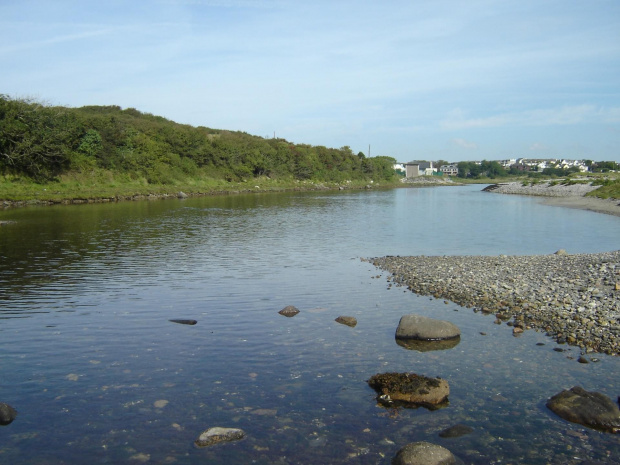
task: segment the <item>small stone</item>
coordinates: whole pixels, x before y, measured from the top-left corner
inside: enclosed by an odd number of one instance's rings
[[[150,459],[150,454],[140,453],[138,453],[133,455],[128,459],[139,462],[144,463],[148,462]]]
[[[158,400],[154,402],[154,406],[157,408],[163,408],[170,402],[167,400]]]
[[[439,433],[439,436],[443,438],[454,438],[463,436],[472,433],[474,429],[466,425],[461,424],[457,424],[444,430]]]
[[[195,325],[197,324],[197,320],[189,319],[170,319],[169,321],[174,323],[188,325]]]
[[[236,441],[242,439],[245,435],[243,430],[235,428],[213,427],[206,430],[196,439],[195,444],[198,447],[205,447],[224,442]]]
[[[188,195],[185,193],[181,191],[179,193],[178,191],[177,197],[180,199],[184,199],[188,198]]]
[[[15,419],[17,415],[17,411],[13,407],[8,404],[4,403],[0,403],[0,425],[5,426],[9,424]]]
[[[560,249],[554,253],[556,254],[554,255],[568,255],[568,254],[565,249]]]
[[[456,463],[456,460],[452,453],[447,449],[438,445],[422,441],[408,444],[400,449],[392,461],[392,465],[451,465]]]
[[[300,312],[297,308],[291,305],[285,307],[277,313],[287,317],[292,317],[296,315]]]
[[[585,364],[589,363],[589,362],[585,357],[581,356],[580,356],[577,361],[580,363]]]
[[[355,317],[349,316],[340,316],[334,320],[337,322],[351,327],[355,327],[357,325],[357,321]]]

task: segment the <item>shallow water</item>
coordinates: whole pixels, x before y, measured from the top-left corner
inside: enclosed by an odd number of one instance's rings
[[[359,258],[387,255],[547,254],[564,247],[570,254],[620,249],[618,217],[542,205],[536,199],[483,193],[475,186],[465,187],[357,192],[259,194],[162,201],[20,209],[0,212],[0,220],[16,221],[0,228],[0,398],[20,411],[15,422],[0,429],[0,463],[22,464],[127,463],[387,463],[405,443],[424,439],[447,447],[466,463],[578,464],[587,459],[620,464],[620,438],[561,420],[545,408],[545,401],[560,390],[577,385],[615,397],[620,393],[620,359],[598,355],[599,363],[577,364],[578,349],[556,345],[542,334],[530,331],[515,339],[510,328],[455,304],[416,295],[388,285],[387,276]],[[451,388],[450,405],[442,410],[409,409],[387,410],[377,405],[366,380],[376,372],[407,371],[448,379]],[[409,351],[395,344],[394,332],[401,316],[410,312],[451,320],[462,329],[461,341],[454,349],[430,352]],[[241,427],[248,435],[241,441],[199,450],[192,445],[200,433],[211,426]],[[473,427],[472,435],[443,440],[437,433],[459,422]],[[296,305],[302,312],[289,319],[276,313],[286,305]],[[340,315],[356,316],[358,324],[354,329],[333,321]],[[170,322],[174,317],[199,320],[194,327]]]

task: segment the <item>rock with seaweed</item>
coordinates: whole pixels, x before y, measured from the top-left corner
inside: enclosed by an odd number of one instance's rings
[[[399,373],[390,372],[373,375],[368,381],[369,386],[375,390],[378,394],[377,399],[382,405],[389,405],[393,403],[407,407],[414,407],[421,406],[433,409],[442,407],[447,405],[449,393],[449,385],[446,380],[439,378],[433,378],[413,373]]]

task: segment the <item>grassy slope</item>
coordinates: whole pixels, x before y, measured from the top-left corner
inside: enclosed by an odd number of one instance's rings
[[[106,171],[100,171],[96,175],[88,176],[81,173],[72,173],[61,176],[59,180],[42,184],[21,180],[0,179],[0,200],[12,202],[69,202],[73,200],[127,199],[138,196],[156,196],[177,195],[180,191],[190,195],[207,195],[246,192],[256,192],[331,189],[342,187],[353,189],[365,188],[369,182],[362,180],[339,183],[307,180],[285,179],[271,179],[267,177],[254,178],[246,181],[230,182],[222,179],[204,178],[188,178],[172,184],[152,184],[143,179],[136,179]],[[394,187],[400,185],[398,181],[390,182],[385,181],[373,183],[373,187]]]

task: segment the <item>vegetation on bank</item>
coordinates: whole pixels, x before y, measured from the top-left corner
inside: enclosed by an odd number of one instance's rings
[[[266,188],[290,189],[322,185],[326,186],[347,183],[352,186],[364,185],[371,181],[385,183],[396,182],[397,176],[393,169],[395,161],[392,157],[367,157],[362,153],[354,154],[348,146],[337,149],[289,142],[280,138],[267,139],[241,132],[184,125],[131,108],[122,110],[119,106],[92,106],[73,108],[46,105],[30,100],[14,99],[0,93],[0,199],[43,199],[74,196],[89,198],[172,192],[182,189],[205,193],[216,191],[253,190],[261,184]]]
[[[607,199],[620,199],[620,173],[610,173],[605,176],[601,176],[594,179],[591,185],[599,185],[602,186],[586,195]]]
[[[460,162],[457,164],[459,171],[457,176],[462,179],[487,179],[525,177],[532,179],[541,179],[556,178],[579,174],[583,174],[578,167],[574,166],[569,168],[555,167],[551,167],[545,168],[539,171],[524,171],[519,169],[517,165],[513,165],[508,169],[504,168],[499,162],[483,160],[481,163],[471,162]],[[592,173],[611,173],[614,171],[620,171],[620,164],[611,161],[603,162],[594,162],[586,159],[585,164]]]

